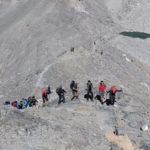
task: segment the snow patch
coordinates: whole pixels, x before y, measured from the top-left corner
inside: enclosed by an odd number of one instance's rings
[[[127,58],[126,57],[126,61],[131,62],[131,60]]]

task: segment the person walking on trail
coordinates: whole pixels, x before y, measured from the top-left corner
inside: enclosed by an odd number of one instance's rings
[[[35,98],[35,96],[32,96],[31,105],[31,107],[36,107],[34,108],[38,109],[38,102]]]
[[[89,79],[87,85],[86,91],[87,89],[87,101],[89,101],[89,98],[91,94],[91,101],[93,101],[93,85]]]
[[[115,96],[116,92],[120,92],[123,91],[121,87],[121,90],[117,90],[116,87],[117,86],[111,86],[111,89],[106,93],[109,93],[109,98],[111,102],[111,105],[114,105],[115,100]]]
[[[74,52],[74,47],[71,47],[70,51],[73,52]]]
[[[58,104],[62,103],[61,102],[65,103],[65,95],[66,91],[65,88],[60,86],[57,90],[57,95],[58,93],[59,99]]]
[[[105,85],[103,81],[101,81],[97,89],[99,92],[100,97],[102,106],[103,104],[103,100],[105,92],[105,89],[107,94],[107,88],[106,83]]]
[[[45,102],[46,100],[46,104],[47,108],[49,105],[49,101],[48,101],[46,89],[43,89],[42,92],[43,105],[44,108],[45,106]]]
[[[76,97],[77,100],[79,96],[79,90],[78,83],[75,83],[74,81],[74,86],[71,82],[72,86],[72,88],[70,84],[70,86],[72,90],[72,94],[71,101]]]
[[[101,50],[101,55],[103,55],[103,50]]]

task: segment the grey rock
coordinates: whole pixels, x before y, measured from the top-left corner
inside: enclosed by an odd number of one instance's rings
[[[126,134],[125,129],[119,127],[115,129],[114,133],[119,136],[120,135],[125,135]]]

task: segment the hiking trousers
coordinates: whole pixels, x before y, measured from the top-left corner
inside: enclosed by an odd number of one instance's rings
[[[91,94],[91,100],[93,100],[93,92],[87,92],[87,100],[89,100]]]
[[[65,103],[65,99],[64,95],[60,95],[62,96],[59,96],[59,100],[58,104],[62,103],[61,102]]]
[[[110,99],[111,105],[114,105],[115,99],[115,94],[111,94],[109,95]]]

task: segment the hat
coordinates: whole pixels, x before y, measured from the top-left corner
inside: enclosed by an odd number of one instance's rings
[[[32,97],[33,98],[35,98],[34,94]]]
[[[24,99],[25,98],[22,98],[22,102]]]
[[[65,87],[62,87],[63,90],[65,90]]]
[[[89,79],[88,82],[91,82]]]

